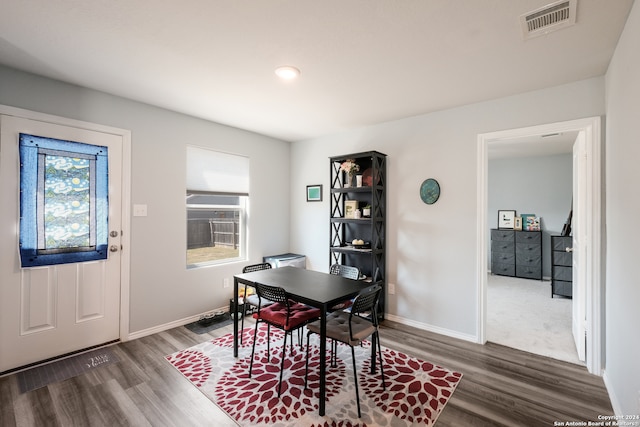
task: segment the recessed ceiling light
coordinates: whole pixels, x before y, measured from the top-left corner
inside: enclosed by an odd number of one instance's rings
[[[275,69],[275,74],[279,76],[281,78],[285,80],[289,80],[294,79],[298,77],[301,71],[297,68],[292,66],[280,66]]]

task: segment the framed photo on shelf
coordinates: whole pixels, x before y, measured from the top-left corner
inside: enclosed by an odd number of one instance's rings
[[[307,202],[322,201],[322,185],[307,185],[306,190],[307,199],[306,197]]]
[[[514,223],[516,211],[514,210],[498,210],[498,229],[514,229]]]
[[[344,218],[350,219],[348,218],[354,219],[355,217],[355,212],[358,208],[358,201],[356,200],[345,200],[344,205]]]

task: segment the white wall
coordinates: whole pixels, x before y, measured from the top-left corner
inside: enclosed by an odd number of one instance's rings
[[[132,204],[148,204],[148,216],[131,218],[131,244],[131,248],[123,248],[131,254],[130,295],[130,333],[156,327],[228,305],[233,288],[223,288],[223,278],[231,279],[248,262],[186,270],[186,231],[185,182],[186,144],[193,144],[251,157],[249,262],[260,262],[262,256],[289,251],[289,162],[290,144],[253,133],[232,128],[117,97],[28,74],[0,66],[0,104],[132,130]]]
[[[541,223],[543,242],[542,252],[543,256],[543,277],[549,278],[551,274],[551,261],[550,236],[560,234],[571,210],[572,198],[572,154],[562,154],[551,156],[540,156],[492,159],[488,164],[488,201],[487,228],[497,228],[497,210],[516,210],[517,216],[528,213],[538,215],[541,219]],[[489,272],[491,256],[490,238],[487,242],[488,257],[487,262]]]
[[[449,110],[423,115],[293,144],[291,156],[291,167],[297,171],[296,181],[292,185],[292,213],[291,248],[294,252],[306,254],[311,269],[327,270],[329,262],[328,246],[329,242],[329,172],[328,157],[362,151],[376,150],[388,155],[387,280],[396,284],[396,295],[388,295],[386,311],[391,317],[425,328],[473,340],[476,336],[478,280],[476,276],[477,243],[476,239],[477,159],[477,134],[600,115],[604,114],[604,79],[596,78],[561,86]],[[437,178],[443,194],[435,205],[425,205],[419,198],[419,185],[428,177]],[[324,184],[324,199],[322,203],[305,203],[304,187],[309,184]]]
[[[606,129],[606,277],[606,359],[605,378],[617,414],[640,414],[640,276],[637,269],[639,251],[637,245],[640,240],[640,229],[633,219],[640,208],[637,185],[640,180],[640,169],[638,165],[640,157],[640,131],[639,127],[640,109],[640,22],[640,4],[635,1],[606,76],[606,104],[608,117]]]

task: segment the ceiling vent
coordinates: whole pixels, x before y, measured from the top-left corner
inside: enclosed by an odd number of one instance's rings
[[[547,34],[554,31],[574,25],[576,21],[576,8],[577,0],[561,0],[527,13],[520,16],[520,20],[524,38],[527,39]]]

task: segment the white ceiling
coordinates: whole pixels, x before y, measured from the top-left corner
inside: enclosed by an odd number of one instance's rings
[[[578,0],[576,25],[525,42],[519,23],[519,16],[552,2],[546,0],[125,0],[0,0],[0,64],[282,139],[297,141],[368,125],[604,75],[633,0]],[[280,82],[272,70],[283,64],[295,65],[303,72],[294,82]]]

